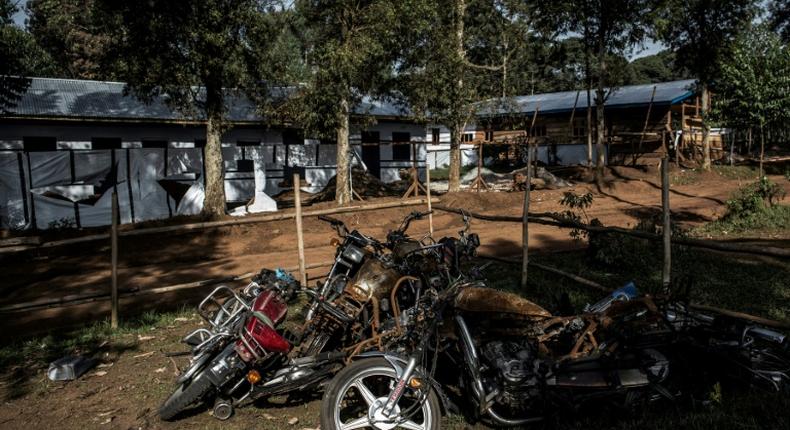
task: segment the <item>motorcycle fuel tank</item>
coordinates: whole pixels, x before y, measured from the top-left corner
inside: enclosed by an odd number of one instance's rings
[[[455,303],[456,308],[464,311],[471,312],[501,313],[521,315],[531,318],[543,318],[552,317],[551,313],[538,305],[528,300],[514,294],[489,288],[477,287],[467,287],[456,296]]]
[[[291,345],[276,330],[276,326],[285,316],[287,312],[287,305],[280,295],[271,290],[263,290],[255,299],[251,307],[252,314],[245,323],[244,329],[242,333],[242,345],[240,345],[240,355],[248,362],[249,352],[258,357],[262,356],[267,352],[289,352]],[[243,354],[244,349],[248,354]]]
[[[387,297],[391,291],[399,277],[398,271],[385,267],[383,263],[376,259],[369,259],[360,268],[357,273],[348,285],[345,291],[361,303],[365,303],[372,297],[379,299]]]

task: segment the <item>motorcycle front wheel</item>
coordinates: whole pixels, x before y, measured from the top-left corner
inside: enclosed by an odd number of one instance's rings
[[[159,410],[159,415],[161,419],[166,421],[171,420],[180,413],[203,398],[211,389],[213,385],[209,379],[205,374],[205,369],[194,376],[191,380],[181,383],[166,401],[162,405]]]
[[[343,369],[332,381],[326,391],[321,405],[320,428],[328,430],[351,430],[365,428],[371,428],[379,430],[403,429],[416,430],[439,430],[441,425],[441,412],[438,399],[434,391],[428,387],[427,393],[420,390],[407,389],[394,409],[395,415],[390,418],[383,415],[383,407],[397,380],[396,371],[389,362],[382,358],[370,358],[358,361]]]

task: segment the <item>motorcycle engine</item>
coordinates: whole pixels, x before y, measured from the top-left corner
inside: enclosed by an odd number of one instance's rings
[[[495,376],[487,378],[486,383],[489,392],[498,391],[497,401],[513,410],[519,410],[525,407],[530,399],[538,395],[538,376],[535,372],[536,364],[536,355],[531,345],[526,342],[502,341],[493,341],[484,345],[481,351],[484,358],[488,363],[491,369],[495,371]]]

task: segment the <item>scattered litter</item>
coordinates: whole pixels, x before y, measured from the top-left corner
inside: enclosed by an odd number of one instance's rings
[[[266,413],[264,413],[263,416],[265,419],[270,420],[275,420],[275,417],[270,414]]]
[[[292,417],[286,422],[290,425],[296,425],[299,421],[298,417]]]
[[[179,317],[174,319],[174,322],[186,322],[190,319],[183,317]]]
[[[98,347],[98,348],[102,348],[110,343],[109,342],[108,340],[104,340],[106,341],[101,342],[99,346]]]
[[[97,365],[96,367],[99,368],[109,368],[113,366],[114,364],[114,362],[109,362],[111,363],[102,363]]]
[[[114,417],[108,417],[108,418],[100,423],[102,425],[108,424],[112,421]]]
[[[109,372],[106,371],[97,371],[93,373],[89,376],[95,376],[99,377],[104,376]]]
[[[56,360],[50,364],[47,374],[49,379],[53,381],[58,381],[73,380],[78,378],[84,374],[96,364],[96,360],[94,359],[83,356],[69,356]]]
[[[144,341],[151,340],[156,338],[156,336],[138,336],[138,340],[140,341]]]
[[[154,354],[154,350],[150,352],[144,353],[133,356],[133,358],[143,358],[152,356]]]
[[[153,372],[157,373],[161,373],[165,372],[166,368],[167,367],[162,367],[157,369]]]

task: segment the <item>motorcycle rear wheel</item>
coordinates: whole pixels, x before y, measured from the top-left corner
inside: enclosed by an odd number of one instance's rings
[[[201,372],[191,380],[181,383],[178,387],[162,405],[159,410],[159,415],[161,419],[167,421],[171,420],[177,415],[202,398],[212,389],[212,382]]]
[[[382,358],[368,358],[356,362],[343,369],[331,382],[325,392],[320,411],[320,428],[328,430],[340,430],[364,428],[385,429],[440,430],[441,426],[441,411],[438,397],[432,389],[428,392],[420,412],[422,416],[421,423],[417,423],[413,416],[402,423],[380,421],[378,426],[371,423],[369,415],[375,408],[372,404],[385,400],[389,390],[385,385],[385,391],[375,389],[363,380],[370,378],[381,378],[391,381],[392,386],[397,378],[395,371],[390,363]],[[362,409],[369,408],[367,412],[357,410],[365,416],[351,415],[356,419],[346,422],[348,418],[342,418],[341,405],[345,404],[349,391],[352,387],[364,400],[365,404],[361,405]],[[398,406],[402,406],[403,397]],[[363,389],[367,394],[362,394]]]

